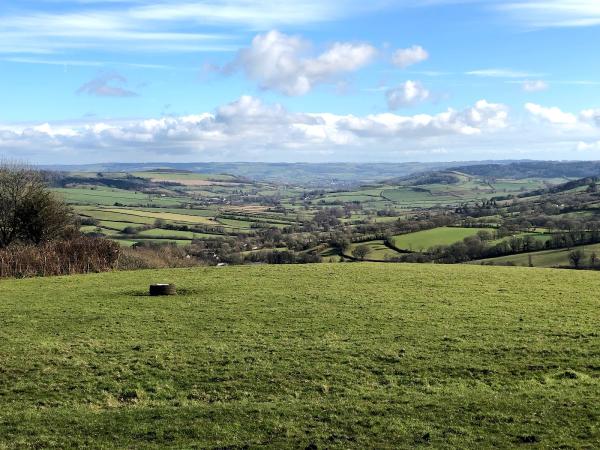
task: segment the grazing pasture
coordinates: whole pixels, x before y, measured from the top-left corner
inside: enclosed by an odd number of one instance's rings
[[[370,249],[370,253],[366,257],[367,260],[384,261],[399,256],[399,253],[393,250],[386,246],[383,240],[375,240],[371,241],[351,244],[349,249],[346,254],[352,255],[352,251],[357,247],[362,245],[366,245]]]
[[[153,204],[160,206],[178,206],[183,199],[176,197],[162,197],[154,195],[149,196],[147,193],[95,186],[86,188],[54,188],[53,192],[70,204],[89,205],[98,205],[111,206],[117,203],[129,206],[137,206]]]
[[[298,266],[257,266],[107,273],[98,275],[3,281],[0,296],[0,448],[259,448],[406,448],[425,445],[430,448],[512,448],[523,445],[539,448],[600,448],[600,361],[598,320],[600,280],[596,273],[496,267],[351,263]],[[146,296],[149,283],[176,283],[179,296],[166,298]]]
[[[210,218],[197,215],[190,215],[182,213],[181,214],[169,212],[165,212],[158,210],[154,211],[130,209],[108,208],[103,210],[110,213],[121,214],[153,219],[159,219],[176,222],[180,222],[198,224],[215,225],[219,224]]]
[[[394,244],[397,248],[414,251],[423,249],[425,250],[438,245],[449,245],[462,240],[466,237],[476,235],[479,230],[494,231],[487,228],[471,228],[449,227],[441,227],[392,237]]]
[[[473,264],[508,265],[525,266],[529,266],[530,262],[535,267],[569,267],[571,264],[569,258],[569,253],[574,250],[583,250],[582,266],[590,264],[590,258],[594,252],[600,261],[600,244],[587,245],[580,246],[569,249],[556,249],[524,253],[493,258],[484,259],[470,262]]]
[[[190,183],[192,185],[196,182],[205,182],[197,184],[209,185],[213,182],[230,182],[239,180],[235,176],[224,174],[203,174],[184,171],[142,171],[140,172],[135,172],[131,175],[156,181],[178,182],[176,183],[186,184]]]

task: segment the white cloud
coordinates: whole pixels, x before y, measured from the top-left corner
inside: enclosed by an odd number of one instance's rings
[[[83,85],[77,90],[77,94],[85,94],[102,97],[136,97],[138,94],[124,87],[127,83],[127,79],[121,75],[115,72],[108,72],[106,73],[101,73],[96,77]]]
[[[429,58],[429,54],[423,47],[416,45],[409,48],[396,50],[392,56],[392,63],[396,66],[402,69],[406,68],[410,66],[424,61]]]
[[[389,89],[386,93],[386,97],[389,109],[394,110],[403,107],[411,106],[428,100],[431,96],[430,91],[423,86],[419,81],[413,81],[409,80],[395,88]]]
[[[135,17],[135,8],[116,10],[86,10],[56,14],[34,12],[26,15],[16,16],[0,16],[0,53],[16,53],[55,54],[84,49],[105,49],[113,52],[138,51],[168,52],[175,51],[187,52],[194,51],[233,50],[230,33],[179,32],[173,23],[150,23]]]
[[[587,123],[590,123],[600,128],[600,109],[587,109],[580,112],[580,119]]]
[[[217,0],[206,0],[202,2],[195,1],[155,2],[132,9],[132,16],[138,19],[157,21],[195,21],[202,24],[225,25],[239,25],[256,29],[265,29],[286,25],[302,25],[330,21],[376,8],[382,5],[380,1],[368,6],[358,0],[330,0],[326,1],[312,0],[281,1],[277,2],[270,0],[229,0],[225,2]]]
[[[498,68],[493,68],[491,69],[482,69],[466,72],[467,75],[482,77],[499,78],[524,78],[535,77],[543,74],[535,74],[522,71],[518,71],[510,69]]]
[[[600,139],[599,141],[591,142],[587,142],[581,141],[577,143],[577,150],[582,152],[587,151],[595,151],[600,150]]]
[[[64,10],[58,13],[41,12],[41,8],[27,10],[26,6],[18,9],[19,14],[0,13],[0,54],[67,54],[75,50],[88,49],[99,49],[117,53],[137,51],[162,52],[235,51],[238,47],[234,41],[249,30],[267,30],[276,27],[310,25],[335,20],[385,6],[385,2],[377,0],[366,5],[358,0],[298,0],[293,2],[265,0],[214,0],[194,1],[179,0],[127,1],[110,2],[90,1],[75,5],[71,2],[60,2]]]
[[[361,116],[324,113],[292,113],[278,104],[268,105],[253,97],[245,96],[234,102],[221,106],[211,113],[154,119],[123,121],[97,121],[74,124],[51,124],[20,126],[0,126],[0,150],[6,155],[43,162],[78,159],[84,161],[181,159],[186,160],[298,160],[303,157],[314,160],[325,151],[338,161],[375,156],[364,150],[376,148],[380,157],[403,148],[418,148],[424,153],[443,147],[448,149],[457,140],[466,145],[463,141],[494,134],[507,126],[508,114],[506,106],[481,100],[471,107],[461,111],[451,109],[434,115],[424,114],[406,116],[389,113]]]
[[[262,89],[274,90],[290,96],[304,95],[313,89],[315,85],[330,82],[339,76],[353,72],[371,63],[377,52],[375,48],[368,44],[342,43],[335,43],[323,53],[313,57],[305,56],[309,51],[311,47],[310,43],[297,36],[289,36],[274,30],[264,34],[260,34],[254,37],[250,46],[239,51],[236,59],[226,70],[230,71],[243,70],[247,77],[257,82]]]
[[[600,25],[600,3],[596,0],[524,0],[520,1],[500,2],[497,8],[509,14],[512,18],[528,27],[539,28],[568,27],[583,27]]]
[[[526,92],[539,92],[547,90],[549,87],[548,83],[542,80],[525,80],[522,85],[522,89]]]
[[[10,158],[46,163],[112,161],[369,161],[439,160],[528,158],[537,159],[572,159],[578,149],[583,156],[597,150],[600,142],[600,109],[589,109],[572,113],[531,103],[525,106],[529,114],[520,119],[510,119],[508,106],[481,100],[462,110],[450,109],[434,114],[403,115],[390,112],[364,115],[343,115],[328,113],[291,112],[278,104],[267,104],[254,97],[246,96],[212,111],[193,115],[140,120],[103,120],[89,119],[73,123],[49,123],[22,125],[0,125],[0,153]]]
[[[573,125],[577,124],[578,120],[577,116],[571,113],[563,112],[559,107],[544,107],[540,105],[532,103],[526,103],[525,108],[530,114],[536,118],[552,124],[561,125]]]

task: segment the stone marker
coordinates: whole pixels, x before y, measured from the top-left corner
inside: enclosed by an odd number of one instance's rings
[[[173,284],[154,284],[150,286],[149,292],[151,296],[161,296],[176,295],[176,286]]]

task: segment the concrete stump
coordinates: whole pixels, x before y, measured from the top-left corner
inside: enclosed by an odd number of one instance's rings
[[[149,290],[150,296],[165,296],[176,295],[176,286],[173,284],[151,284]]]

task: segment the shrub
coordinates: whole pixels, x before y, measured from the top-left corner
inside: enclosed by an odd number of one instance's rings
[[[353,249],[352,254],[352,256],[360,260],[364,260],[371,252],[371,248],[369,246],[365,245],[360,245]]]
[[[0,247],[7,247],[14,243],[27,244],[39,244],[56,239],[63,239],[74,231],[72,211],[48,190],[40,173],[24,167],[5,165],[0,165]]]
[[[147,246],[138,246],[134,248],[126,248],[121,250],[118,266],[119,270],[159,269],[164,268],[175,268],[190,267],[199,265],[199,261],[195,258],[188,255],[185,249],[171,245],[149,245]]]
[[[99,272],[113,270],[116,266],[119,258],[120,248],[117,243],[104,239],[85,237],[78,237],[73,239],[53,241],[38,245],[14,245],[0,250],[0,277],[27,277],[61,275]]]

